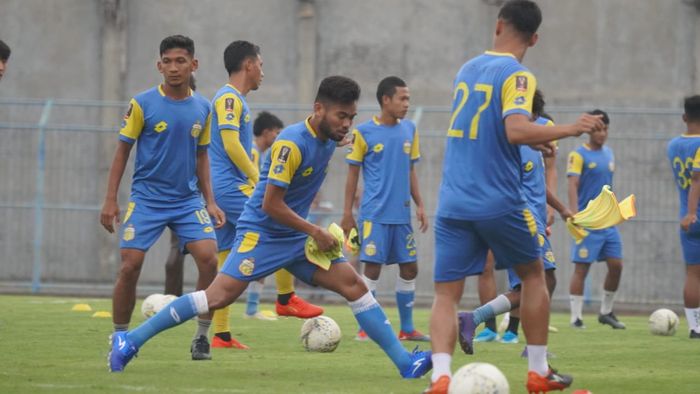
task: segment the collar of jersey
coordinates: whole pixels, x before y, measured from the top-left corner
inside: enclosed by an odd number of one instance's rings
[[[393,127],[388,125],[387,125],[380,122],[379,117],[378,119],[376,115],[372,117],[372,121],[378,126]],[[401,119],[398,119],[397,122],[398,125],[401,121]]]
[[[515,59],[515,57],[514,55],[510,53],[506,53],[493,51],[488,50],[484,52],[486,54],[494,56],[500,56],[511,57]]]
[[[689,138],[699,138],[700,136],[700,134],[690,134],[684,133],[686,134],[682,134],[682,137]]]
[[[316,132],[310,124],[309,119],[310,121],[311,116],[307,117],[305,121],[305,125],[307,129],[314,138],[317,138],[317,134]]]
[[[227,83],[226,86],[227,86],[234,90],[238,95],[242,96],[242,93],[235,87],[229,83]]]
[[[161,84],[159,84],[158,87],[158,91],[161,96],[164,97],[171,99],[175,101],[179,101],[181,100],[176,100],[171,98],[167,96],[166,95],[163,90]],[[192,90],[190,88],[188,97],[191,97],[193,94]]]
[[[595,152],[596,151],[603,151],[605,146],[606,145],[600,146],[602,147],[598,150],[593,149],[588,143],[584,143],[582,144],[585,149],[589,151]]]

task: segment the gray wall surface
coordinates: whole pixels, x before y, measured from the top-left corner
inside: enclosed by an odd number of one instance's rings
[[[42,105],[22,103],[16,98],[63,99],[50,113],[46,138],[46,203],[58,206],[45,210],[42,278],[46,283],[110,287],[118,267],[117,242],[99,227],[97,218],[116,136],[108,131],[119,125],[122,105],[94,105],[98,99],[121,102],[162,80],[156,69],[159,42],[164,36],[180,33],[194,38],[200,65],[197,77],[200,92],[209,98],[226,80],[222,57],[224,46],[236,39],[248,39],[261,46],[266,78],[261,88],[248,96],[253,113],[266,108],[275,110],[287,124],[303,117],[296,104],[308,109],[319,80],[334,73],[354,77],[363,87],[361,123],[376,111],[375,88],[381,78],[392,73],[405,78],[411,89],[413,107],[425,106],[420,125],[423,147],[419,173],[429,214],[434,212],[441,172],[443,143],[452,95],[452,79],[463,62],[490,47],[498,7],[486,0],[297,1],[293,0],[169,0],[0,0],[0,38],[12,46],[12,57],[0,87],[0,273],[0,281],[26,281],[32,278],[33,204],[36,194],[37,128],[17,128],[16,123],[35,125],[41,117]],[[616,191],[621,195],[638,194],[640,218],[622,227],[627,263],[620,297],[629,303],[680,302],[678,289],[683,273],[676,232],[677,199],[664,153],[665,140],[683,131],[679,111],[682,96],[700,91],[700,13],[682,0],[539,0],[544,16],[537,45],[528,52],[524,62],[536,75],[558,122],[574,120],[575,114],[567,109],[612,108],[611,144],[617,155]],[[333,160],[322,194],[340,210],[346,168],[339,151]],[[553,241],[560,267],[558,299],[564,301],[569,282],[568,241],[560,223]],[[165,236],[149,254],[142,278],[143,285],[160,286],[167,241]],[[419,293],[430,298],[433,234],[418,236],[421,264]],[[591,291],[595,299],[604,268],[594,269]],[[566,151],[579,142],[563,142],[559,170],[563,175]],[[393,289],[393,270],[382,277],[384,291]],[[123,182],[120,202],[125,206],[129,180]],[[196,276],[190,261],[187,273],[190,285]],[[565,196],[564,175],[560,176],[560,196]],[[636,111],[631,108],[653,108],[648,111]],[[76,104],[64,100],[88,100]],[[75,128],[59,131],[61,125]]]

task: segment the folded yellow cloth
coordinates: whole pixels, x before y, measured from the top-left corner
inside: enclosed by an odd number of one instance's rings
[[[349,233],[348,237],[345,241],[345,245],[346,249],[350,252],[353,257],[359,254],[360,248],[359,238],[358,233],[356,228],[352,228]]]
[[[605,185],[598,196],[587,204],[586,208],[567,220],[567,229],[578,244],[588,235],[588,230],[597,230],[611,227],[636,216],[635,197],[633,193],[618,204],[615,194],[610,189],[609,185]]]
[[[340,226],[335,223],[331,223],[328,228],[328,230],[338,241],[336,247],[329,251],[323,252],[319,250],[316,242],[310,235],[305,242],[305,256],[310,262],[325,270],[329,270],[332,262],[337,259],[344,257],[342,251],[342,246],[345,242],[344,234]]]

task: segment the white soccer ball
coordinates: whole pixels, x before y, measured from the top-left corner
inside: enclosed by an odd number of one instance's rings
[[[141,308],[141,313],[145,318],[149,318],[158,312],[163,305],[162,304],[164,296],[163,294],[155,293],[157,294],[152,294],[146,297],[142,303]]]
[[[334,320],[326,316],[320,316],[306,320],[302,326],[301,331],[301,340],[302,344],[307,351],[314,352],[332,352],[337,348],[342,336],[340,328]]]
[[[648,324],[650,332],[655,335],[670,336],[675,335],[677,329],[679,325],[679,318],[674,312],[666,308],[662,308],[655,311],[650,315]]]
[[[448,390],[448,394],[509,394],[509,385],[507,379],[499,369],[491,364],[479,362],[474,362],[461,367],[452,377]]]

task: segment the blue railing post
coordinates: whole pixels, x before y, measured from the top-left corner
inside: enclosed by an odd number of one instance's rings
[[[38,132],[37,163],[34,210],[34,231],[33,254],[32,287],[32,292],[35,293],[39,292],[41,285],[42,261],[43,229],[44,190],[45,176],[45,140],[46,128],[53,104],[53,99],[48,99],[45,103],[38,125]]]

